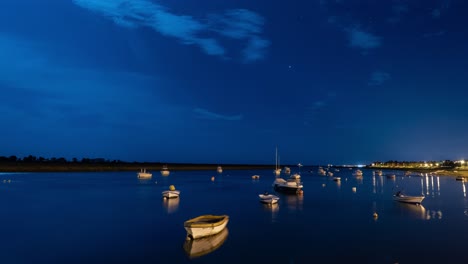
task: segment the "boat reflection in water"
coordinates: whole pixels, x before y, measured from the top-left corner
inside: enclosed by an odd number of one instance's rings
[[[190,259],[197,258],[208,254],[216,250],[223,245],[228,236],[229,232],[227,227],[217,234],[207,237],[196,239],[190,240],[186,240],[183,246],[186,253]]]
[[[421,205],[410,204],[404,203],[397,203],[396,205],[399,211],[400,215],[411,218],[416,219],[427,220],[427,213],[425,207]]]
[[[180,198],[174,198],[172,199],[163,199],[163,205],[166,209],[168,214],[170,214],[176,212],[178,210]]]
[[[285,195],[287,205],[290,210],[302,210],[303,208],[303,202],[304,196],[302,195]]]
[[[273,223],[275,223],[277,219],[277,217],[279,210],[279,204],[277,203],[273,204],[262,204],[264,211],[266,211],[271,212],[272,222]]]

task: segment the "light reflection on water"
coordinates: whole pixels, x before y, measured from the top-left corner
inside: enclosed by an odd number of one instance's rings
[[[171,198],[169,199],[163,199],[163,204],[166,209],[168,214],[172,214],[172,213],[176,212],[179,206],[179,204],[180,198]]]

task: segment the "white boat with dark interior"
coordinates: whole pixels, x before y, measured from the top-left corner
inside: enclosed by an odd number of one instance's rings
[[[263,193],[265,194],[259,194],[260,202],[266,204],[276,204],[280,198],[278,196],[271,194],[270,194],[267,192]]]
[[[303,186],[302,182],[298,181],[295,179],[291,179],[285,180],[282,178],[278,178],[274,180],[273,186],[274,190],[280,192],[289,193],[293,193],[297,194],[301,192],[303,187]]]
[[[424,196],[410,196],[402,194],[400,190],[393,195],[393,199],[396,201],[404,203],[419,204],[421,204],[423,199],[426,197]]]
[[[174,186],[175,185],[170,185],[168,190],[162,192],[163,198],[171,199],[172,198],[178,198],[180,194],[180,191],[176,190]]]
[[[196,239],[213,235],[220,233],[224,229],[228,223],[229,219],[229,215],[203,215],[198,217],[188,220],[184,222],[184,227],[187,232],[187,239]]]

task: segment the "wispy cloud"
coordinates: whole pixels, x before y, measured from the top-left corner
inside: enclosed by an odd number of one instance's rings
[[[436,10],[435,8],[432,12],[432,16],[435,20],[436,19],[440,18],[441,14],[441,11],[440,10],[436,8]]]
[[[253,62],[263,59],[270,44],[270,41],[262,37],[263,28],[265,21],[261,15],[246,9],[240,9],[228,10],[222,14],[210,14],[204,19],[196,19],[192,16],[175,14],[165,7],[147,0],[72,0],[76,5],[91,10],[111,19],[119,26],[130,28],[145,27],[150,27],[164,36],[172,37],[178,39],[182,44],[199,46],[206,54],[226,58],[229,56],[227,48],[222,45],[222,38],[232,39],[244,42],[244,47],[241,53],[244,62]]]
[[[345,29],[345,30],[348,34],[349,40],[349,44],[350,46],[367,50],[376,48],[380,46],[382,42],[380,37],[376,36],[369,32],[367,32],[361,29],[357,26],[353,26],[355,27]]]
[[[441,30],[442,31],[432,32],[431,32],[423,34],[423,37],[427,38],[434,37],[439,37],[445,35],[445,31]]]
[[[407,4],[406,4],[399,3],[392,6],[392,16],[387,19],[387,22],[394,24],[399,23],[403,15],[409,12],[409,9]]]
[[[383,84],[387,81],[391,79],[391,75],[389,73],[381,71],[374,71],[371,75],[370,80],[369,78],[368,85],[371,86],[379,86]]]
[[[219,120],[234,121],[238,121],[243,119],[243,116],[241,115],[234,115],[230,116],[228,115],[224,115],[212,112],[205,109],[200,108],[196,108],[192,111],[196,114],[196,117],[200,119]]]

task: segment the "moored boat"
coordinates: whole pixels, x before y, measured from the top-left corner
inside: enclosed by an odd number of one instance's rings
[[[359,169],[357,169],[353,174],[354,176],[359,177],[363,176],[363,172]]]
[[[253,174],[252,179],[257,180],[261,177],[258,175],[254,175]]]
[[[411,196],[405,195],[400,192],[397,192],[393,197],[394,200],[399,202],[417,204],[421,204],[422,200],[426,197],[424,196]]]
[[[140,172],[137,173],[137,177],[140,179],[150,179],[152,176],[152,174],[146,171],[146,167],[145,169],[140,169]]]
[[[172,191],[170,190],[166,190],[168,191],[163,191],[162,194],[164,198],[178,198],[180,194],[180,191],[176,190]]]
[[[222,167],[220,166],[217,167],[217,172],[220,173],[224,172],[223,171]]]
[[[273,186],[276,191],[288,193],[296,193],[296,194],[302,191],[303,185],[302,183],[294,179],[291,179],[285,180],[281,178],[278,178],[274,180]]]
[[[259,194],[260,202],[262,203],[269,204],[273,204],[277,203],[280,198],[277,196],[272,194],[268,194],[267,192],[263,194]]]
[[[184,227],[187,232],[187,239],[196,239],[209,236],[214,235],[222,231],[227,225],[229,220],[229,216],[225,215],[204,215],[188,220],[184,222]]]
[[[292,179],[293,179],[297,180],[301,178],[301,175],[297,173],[295,173],[289,177]]]
[[[170,174],[170,172],[167,166],[168,165],[164,165],[162,168],[161,173],[162,176],[169,176]]]
[[[180,191],[176,190],[174,185],[170,185],[169,188],[169,190],[163,191],[162,194],[164,198],[178,198],[180,194]]]

